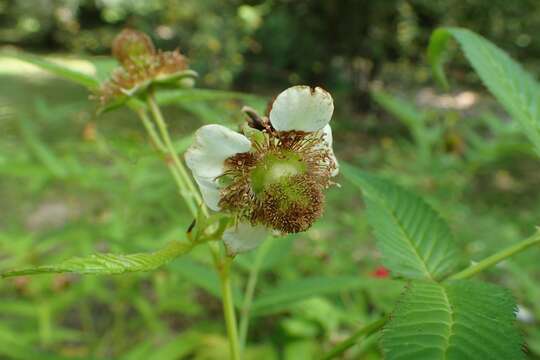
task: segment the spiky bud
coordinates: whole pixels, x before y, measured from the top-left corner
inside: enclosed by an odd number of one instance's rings
[[[113,41],[112,50],[113,56],[117,59],[121,66],[113,71],[111,77],[102,84],[95,96],[100,102],[101,111],[123,104],[129,97],[142,94],[152,85],[171,87],[191,87],[193,83],[193,78],[197,76],[196,72],[189,70],[187,60],[177,49],[173,51],[166,51],[156,50],[151,40],[146,34],[130,29],[124,29]]]
[[[153,43],[149,36],[141,32],[130,29],[124,29],[121,33],[117,35],[113,41],[112,48],[112,54],[123,67],[127,67],[134,64],[140,64],[142,67],[146,61],[147,62],[155,55],[156,51]]]

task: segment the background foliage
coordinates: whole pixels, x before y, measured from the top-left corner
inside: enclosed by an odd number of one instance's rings
[[[0,43],[56,57],[82,71],[95,71],[103,78],[114,64],[107,56],[111,39],[126,24],[149,33],[163,49],[179,46],[192,60],[192,67],[201,72],[199,86],[250,91],[267,98],[292,83],[321,84],[336,96],[335,144],[338,157],[416,191],[447,219],[459,247],[472,259],[480,259],[528,235],[538,223],[540,172],[534,150],[512,120],[482,89],[462,57],[451,65],[449,79],[456,79],[450,95],[434,89],[424,56],[431,30],[442,25],[460,25],[484,35],[535,72],[540,46],[533,38],[540,28],[537,1],[338,1],[254,1],[168,0],[152,1],[68,0],[18,1],[0,0]],[[99,252],[131,253],[154,250],[182,237],[191,222],[160,159],[156,158],[140,125],[129,112],[119,111],[98,118],[85,90],[0,55],[0,269],[55,263],[70,257]],[[204,247],[154,273],[103,277],[61,275],[14,279],[0,282],[0,357],[20,359],[77,358],[176,359],[191,356],[197,359],[220,359],[227,350],[222,326],[217,277],[204,264],[209,262]],[[250,254],[239,257],[235,283],[239,298],[251,263],[260,260],[262,271],[254,303],[248,358],[289,359],[311,358],[392,307],[403,290],[403,283],[385,278],[380,254],[376,251],[358,189],[341,177],[341,188],[332,188],[324,218],[308,233],[273,241],[262,255]],[[485,279],[511,289],[522,311],[519,324],[525,335],[529,358],[540,358],[540,274],[537,264],[539,250],[532,250],[483,275]],[[264,100],[228,100],[172,99],[166,109],[179,151],[189,143],[192,131],[205,122],[240,123],[239,108],[247,101],[264,108]],[[347,359],[379,359],[378,338],[370,338],[347,353]]]

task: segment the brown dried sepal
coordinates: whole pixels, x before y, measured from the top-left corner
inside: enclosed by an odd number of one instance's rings
[[[182,76],[188,74],[188,62],[185,56],[182,55],[178,49],[171,51],[155,51],[151,43],[146,42],[151,40],[145,35],[132,30],[123,30],[127,31],[124,37],[131,41],[128,45],[120,46],[118,38],[113,46],[113,52],[122,66],[114,70],[109,80],[105,81],[99,89],[94,97],[98,100],[102,109],[106,109],[120,105],[129,97],[145,89],[154,82],[160,84],[174,83]],[[144,35],[148,40],[140,39],[145,48],[145,51],[135,51],[136,56],[128,55],[129,51],[126,47],[133,49],[136,48],[134,44],[134,39],[139,37],[132,34],[132,32]]]
[[[113,41],[112,48],[112,54],[122,66],[126,67],[133,63],[143,62],[154,55],[156,51],[153,43],[149,36],[141,32],[130,29],[124,29],[121,33],[117,35]]]

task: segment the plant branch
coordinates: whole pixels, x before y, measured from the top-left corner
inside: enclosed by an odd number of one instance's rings
[[[180,192],[194,217],[198,217],[197,205],[201,207],[204,216],[208,217],[209,213],[198,191],[195,187],[184,166],[180,160],[175,150],[168,132],[166,123],[156,101],[154,91],[151,89],[147,97],[147,101],[154,119],[165,142],[165,145],[155,130],[154,126],[146,114],[146,111],[141,108],[132,107],[139,115],[152,140],[160,151],[171,156],[173,162],[167,162],[170,171],[176,182]],[[207,243],[210,249],[214,264],[217,268],[219,261],[219,245],[212,243]],[[193,203],[192,198],[195,199],[196,204]]]
[[[152,141],[158,150],[165,154],[169,153],[165,146],[156,131],[154,125],[148,117],[146,112],[143,108],[139,108],[135,110],[139,116],[146,130]]]
[[[535,245],[540,244],[540,229],[535,234],[530,237],[491,256],[461,271],[450,276],[447,280],[456,280],[469,278],[493,266],[502,261]]]
[[[147,96],[148,105],[166,146],[169,155],[171,156],[172,160],[181,176],[188,188],[195,201],[197,206],[202,206],[203,213],[208,217],[208,211],[204,205],[202,199],[190,178],[183,164],[180,160],[171,140],[169,133],[167,129],[167,125],[156,101],[154,91],[150,89]]]
[[[221,281],[223,311],[224,313],[227,331],[227,336],[229,341],[230,359],[233,360],[241,360],[240,351],[238,339],[238,335],[236,317],[234,306],[234,302],[232,294],[230,271],[233,258],[225,257],[219,268],[219,273]]]
[[[192,200],[192,197],[186,185],[179,172],[175,166],[175,164],[168,161],[167,166],[171,173],[176,183],[180,193],[193,216],[197,217],[197,210],[196,206]],[[167,155],[169,152],[167,148],[163,144],[157,133],[156,134],[154,126],[151,122],[147,115],[145,110],[141,109],[137,109],[136,111],[139,116],[152,141],[156,146],[158,150]]]
[[[245,347],[249,325],[251,306],[261,266],[270,244],[268,239],[263,242],[261,246],[257,251],[254,262],[250,270],[242,305],[240,312],[239,334],[240,348],[243,353]]]

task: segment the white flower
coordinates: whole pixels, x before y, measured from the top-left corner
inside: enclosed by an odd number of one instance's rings
[[[288,233],[307,230],[322,213],[324,201],[323,190],[331,184],[330,178],[338,173],[337,163],[332,148],[332,132],[329,124],[334,108],[331,95],[320,87],[294,86],[280,93],[271,105],[268,118],[259,118],[258,124],[251,122],[250,126],[254,128],[244,132],[246,136],[219,125],[205,125],[196,132],[194,143],[186,152],[185,159],[200,189],[206,204],[211,210],[228,212],[236,218],[234,228],[226,231],[223,239],[230,254],[246,251],[257,246],[262,231],[268,228]]]

